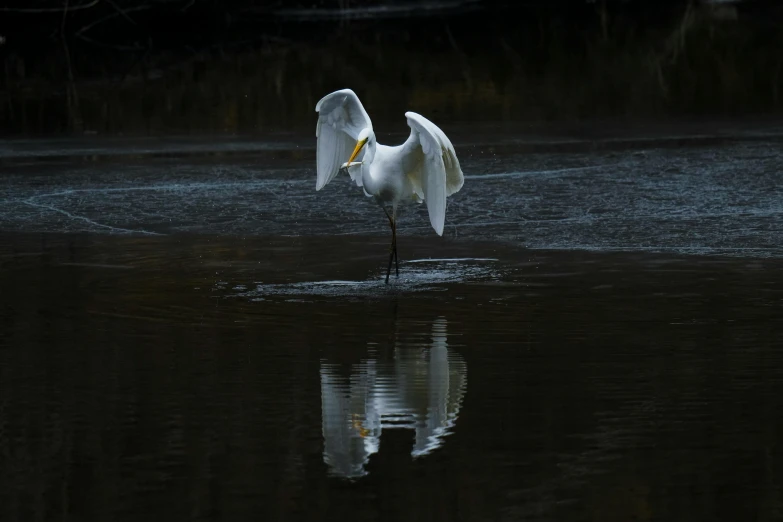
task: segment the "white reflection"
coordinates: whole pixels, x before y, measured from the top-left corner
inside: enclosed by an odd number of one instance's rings
[[[466,364],[460,356],[447,349],[447,319],[439,318],[432,323],[430,343],[395,343],[393,359],[386,361],[379,358],[377,353],[371,351],[367,360],[352,368],[349,383],[338,375],[336,366],[322,361],[320,373],[322,397],[322,427],[325,444],[324,460],[334,474],[349,478],[361,477],[367,473],[365,468],[370,456],[378,451],[383,428],[405,428],[415,430],[415,442],[411,453],[413,457],[426,455],[441,446],[457,418],[466,389]]]

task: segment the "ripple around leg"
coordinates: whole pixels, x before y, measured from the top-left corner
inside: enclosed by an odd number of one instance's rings
[[[392,277],[388,285],[385,284],[385,271],[380,271],[363,280],[340,280],[306,281],[280,284],[270,283],[256,283],[252,285],[236,285],[233,290],[238,291],[230,296],[259,300],[269,297],[300,297],[304,296],[339,297],[363,297],[382,296],[391,293],[401,293],[438,290],[443,283],[466,283],[484,281],[497,281],[501,276],[501,270],[496,266],[497,258],[448,258],[446,259],[418,259],[405,262],[402,266],[399,279]],[[218,283],[215,288],[222,291],[225,287],[225,283]]]

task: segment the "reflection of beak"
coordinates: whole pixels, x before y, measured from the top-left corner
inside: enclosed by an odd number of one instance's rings
[[[360,437],[365,438],[370,433],[368,429],[364,428],[361,422],[360,418],[357,414],[353,414],[353,420],[352,424],[354,428],[358,430]]]
[[[347,163],[350,164],[358,154],[366,143],[368,139],[363,139],[365,140],[358,141]]]

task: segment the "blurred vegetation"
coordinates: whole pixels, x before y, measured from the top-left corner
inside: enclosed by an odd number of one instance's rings
[[[531,10],[524,14],[475,14],[391,23],[344,21],[300,25],[294,32],[267,23],[271,11],[238,10],[219,28],[203,29],[206,36],[197,44],[176,33],[152,43],[153,26],[170,27],[181,16],[180,26],[193,32],[208,11],[186,18],[188,3],[158,0],[169,11],[142,18],[154,2],[114,9],[91,21],[82,12],[49,14],[55,36],[36,53],[5,45],[0,101],[0,120],[5,134],[81,132],[143,134],[218,132],[262,132],[314,127],[314,105],[321,96],[337,88],[352,87],[359,95],[375,121],[401,121],[404,110],[415,110],[442,121],[574,121],[600,118],[653,119],[698,116],[771,115],[783,110],[783,32],[777,30],[780,9],[758,16],[716,16],[712,10],[691,3],[654,18],[644,13],[633,16],[599,1],[571,16]],[[125,24],[97,30],[102,19]]]

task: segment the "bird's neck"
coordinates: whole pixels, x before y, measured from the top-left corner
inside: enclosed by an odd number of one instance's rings
[[[373,160],[375,156],[376,150],[376,142],[367,143],[362,161],[364,163],[369,165]]]

